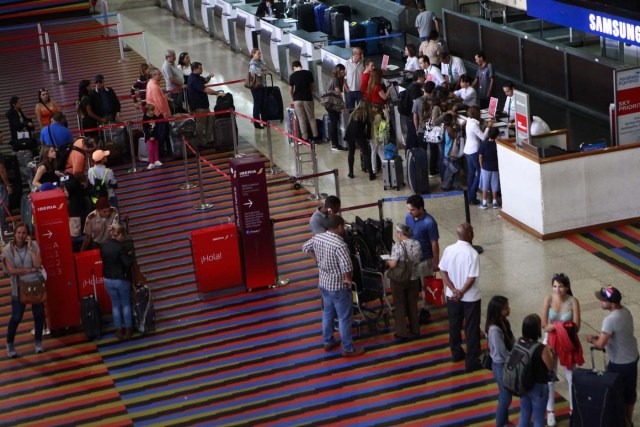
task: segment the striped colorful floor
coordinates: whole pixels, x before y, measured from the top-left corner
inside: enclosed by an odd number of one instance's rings
[[[640,224],[633,224],[625,226],[608,228],[587,233],[573,235],[568,237],[570,241],[585,249],[601,259],[606,261],[637,280],[640,280]]]

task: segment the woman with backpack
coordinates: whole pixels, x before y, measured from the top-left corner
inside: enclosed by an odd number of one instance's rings
[[[348,156],[349,178],[354,178],[353,169],[355,157],[356,144],[360,147],[365,164],[365,168],[369,173],[370,180],[374,180],[376,176],[373,172],[371,161],[371,155],[370,151],[369,140],[371,133],[371,124],[372,120],[371,103],[363,98],[350,116],[349,122],[345,131],[344,139],[348,144]]]
[[[495,295],[490,301],[487,308],[487,316],[485,326],[485,332],[487,336],[489,352],[492,362],[492,370],[499,389],[498,404],[496,411],[496,427],[502,427],[510,425],[508,421],[508,412],[512,399],[512,395],[510,391],[503,386],[503,372],[504,366],[509,354],[515,343],[515,339],[511,329],[509,320],[507,318],[510,313],[510,309],[508,299],[503,296]]]
[[[582,348],[574,348],[572,337],[579,342],[577,336],[581,322],[579,300],[573,296],[568,276],[562,272],[552,277],[552,294],[545,297],[541,314],[542,324],[544,332],[544,343],[550,345],[554,350],[556,355],[561,355],[560,360],[556,357],[554,361],[554,371],[557,372],[559,360],[564,369],[565,375],[569,388],[569,398],[570,410],[573,411],[572,394],[572,373],[576,365],[582,365],[584,361],[582,354]],[[551,427],[556,426],[554,411],[554,381],[548,381],[549,395],[547,406],[547,425]],[[560,339],[561,335],[570,339]],[[569,325],[569,331],[564,325]]]
[[[525,391],[520,397],[521,413],[519,427],[529,427],[532,419],[534,427],[545,427],[545,410],[549,391],[547,385],[549,374],[553,369],[554,363],[554,355],[553,351],[550,347],[539,342],[541,335],[541,318],[536,314],[530,314],[524,318],[522,326],[522,336],[517,342],[512,351],[512,356],[518,347],[519,351],[531,352],[531,356],[528,367],[531,374],[532,386]],[[508,363],[512,359],[511,354]],[[504,376],[506,377],[506,367]]]

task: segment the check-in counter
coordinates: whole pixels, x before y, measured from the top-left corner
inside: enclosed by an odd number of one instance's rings
[[[258,37],[260,26],[260,20],[254,15],[258,7],[254,4],[237,5],[236,31],[238,43],[237,51],[249,56],[252,49],[259,46],[258,41]]]
[[[540,148],[527,144],[518,148],[512,139],[498,141],[497,146],[502,194],[502,205],[501,216],[538,238],[545,240],[602,227],[638,221],[640,209],[640,186],[633,184],[640,181],[640,143],[583,152],[567,152],[553,146]],[[539,153],[553,149],[548,157],[540,157]],[[547,134],[543,138],[564,139],[560,136]]]
[[[321,79],[317,82],[319,88],[321,88],[319,92],[322,94],[326,93],[326,86],[332,76],[332,72],[336,65],[341,64],[346,66],[346,64],[352,55],[352,49],[343,47],[338,45],[327,45],[321,47]]]
[[[194,0],[182,0],[182,2],[184,10],[185,19],[192,23],[194,26],[195,24],[195,15],[194,13],[195,9]]]
[[[235,21],[237,13],[237,10],[235,6],[243,4],[243,1],[239,0],[217,0],[215,13],[217,22],[218,12],[220,15],[220,26],[216,25],[217,31],[216,36],[227,43],[234,49],[237,47],[237,43],[235,29]]]
[[[289,31],[296,31],[297,20],[289,19],[260,18],[260,47],[262,54],[263,60],[267,65],[271,69],[280,75],[281,67],[280,55],[287,53],[285,52],[279,53],[278,45],[287,45],[289,42]],[[283,60],[286,62],[286,58]]]
[[[204,29],[210,35],[215,35],[215,31],[212,31],[212,26],[214,25],[213,20],[214,22],[213,14],[215,14],[215,0],[202,0],[201,5],[200,11]]]
[[[308,69],[312,74],[315,82],[314,87],[315,90],[314,95],[319,98],[322,94],[320,92],[321,88],[320,84],[321,76],[321,48],[327,43],[328,35],[322,32],[308,32],[304,30],[298,30],[290,32],[289,57],[289,64],[296,60],[301,62],[303,69]]]

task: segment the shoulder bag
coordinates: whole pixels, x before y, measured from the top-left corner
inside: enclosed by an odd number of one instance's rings
[[[343,110],[345,106],[344,101],[340,95],[333,91],[329,91],[322,95],[320,102],[325,109],[334,111],[339,112]]]
[[[458,159],[464,156],[465,141],[464,138],[459,135],[458,135],[454,141],[453,141],[448,155],[452,158],[457,159]]]
[[[244,87],[250,89],[254,89],[262,85],[262,77],[249,71],[247,74],[244,85]]]
[[[47,298],[47,295],[45,283],[44,268],[43,267],[37,272],[38,278],[35,280],[29,281],[25,281],[19,278],[18,279],[18,283],[19,299],[22,304],[41,304],[45,302]]]
[[[443,142],[444,132],[444,125],[442,124],[437,126],[433,126],[429,120],[425,127],[425,132],[424,136],[425,142],[430,143],[437,144]]]
[[[405,282],[410,280],[412,275],[413,265],[412,261],[409,258],[404,244],[400,243],[404,253],[404,260],[398,260],[396,267],[392,268],[387,271],[387,277],[391,280],[397,282]]]

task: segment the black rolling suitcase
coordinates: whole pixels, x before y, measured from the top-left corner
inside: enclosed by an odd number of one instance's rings
[[[234,150],[233,141],[233,128],[232,130],[233,121],[231,117],[224,118],[216,118],[214,122],[214,146],[217,152],[225,152]],[[236,126],[236,136],[237,134],[237,124]]]
[[[622,392],[624,378],[617,373],[596,371],[593,351],[603,351],[591,346],[591,357],[592,369],[577,368],[573,372],[572,388],[573,412],[571,419],[571,427],[619,427],[625,425],[625,407]]]
[[[93,295],[83,297],[80,304],[81,316],[81,321],[84,332],[88,340],[100,339],[101,335],[101,328],[102,324],[100,310],[97,298],[96,283],[95,273],[92,278],[92,282],[94,293]]]
[[[15,155],[4,155],[4,162],[10,184],[11,184],[13,190],[9,197],[9,203],[7,207],[10,210],[19,209],[21,206],[21,200],[23,192],[23,185],[18,157]]]
[[[130,160],[130,142],[129,137],[125,123],[121,123],[121,127],[107,128],[103,130],[103,142],[102,149],[110,152],[107,161],[107,166],[112,166],[121,164]]]
[[[195,130],[196,127],[194,118],[181,119],[179,115],[175,115],[175,120],[170,122],[170,130],[169,135],[171,146],[171,154],[173,159],[183,159],[182,136],[189,142],[193,139],[196,133]],[[187,147],[187,156],[192,158],[193,154]]]
[[[305,31],[309,32],[313,32],[317,31],[314,10],[316,3],[298,3],[296,7],[297,11],[298,28]]]
[[[407,180],[412,191],[416,194],[424,194],[430,192],[429,183],[429,176],[427,166],[427,156],[426,151],[422,148],[413,148],[407,151]]]
[[[143,335],[150,332],[154,332],[156,328],[156,321],[155,310],[151,294],[149,288],[145,285],[136,285],[134,290],[132,292],[132,309],[134,325],[136,331]]]
[[[282,122],[284,119],[284,106],[280,88],[274,85],[273,80],[273,76],[271,76],[271,84],[264,87],[265,92],[263,100],[262,116],[262,120],[267,121],[278,121]]]
[[[233,95],[230,93],[226,93],[222,96],[218,96],[214,108],[214,112],[230,110],[235,109]],[[231,115],[231,113],[225,113],[223,114],[218,114],[214,116],[217,118],[229,118]]]

